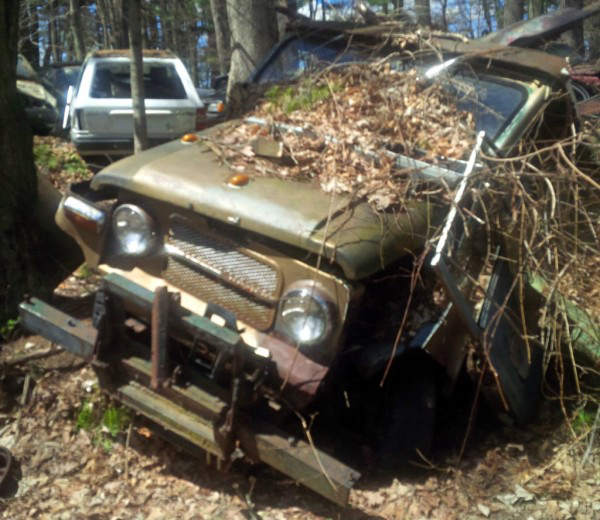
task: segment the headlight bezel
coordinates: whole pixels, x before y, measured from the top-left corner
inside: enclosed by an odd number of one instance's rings
[[[304,351],[313,351],[328,342],[333,336],[337,329],[338,321],[338,312],[335,300],[327,289],[320,282],[313,280],[299,280],[287,286],[280,299],[277,315],[277,330],[286,337],[291,344],[298,346]],[[286,303],[295,297],[309,298],[317,304],[320,311],[324,314],[323,330],[318,336],[308,339],[302,339],[292,328],[286,320],[283,314]]]
[[[138,204],[130,203],[123,203],[115,207],[111,216],[111,232],[121,254],[128,257],[138,258],[146,256],[150,254],[156,249],[158,242],[158,231],[155,219],[151,216],[149,212]],[[143,225],[145,229],[144,241],[139,238],[135,239],[131,246],[128,246],[126,238],[121,236],[124,230],[119,228],[119,213],[125,211],[129,211],[136,216]],[[130,229],[129,232],[140,234],[140,229]],[[143,242],[143,246],[139,244]]]

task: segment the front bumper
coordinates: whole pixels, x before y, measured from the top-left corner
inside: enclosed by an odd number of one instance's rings
[[[67,350],[90,361],[96,370],[101,387],[111,395],[146,416],[172,435],[185,447],[201,448],[226,463],[236,442],[250,458],[268,464],[337,504],[346,505],[350,489],[359,476],[357,472],[306,442],[245,413],[239,406],[244,400],[243,392],[248,389],[235,367],[241,368],[245,362],[260,363],[256,360],[248,360],[252,349],[246,347],[237,331],[217,325],[210,318],[185,311],[167,289],[157,289],[154,293],[116,273],[111,273],[104,277],[94,311],[93,325],[76,319],[34,298],[20,305],[21,320],[26,329],[61,344]],[[214,362],[213,372],[227,366],[233,369],[230,388],[215,384],[215,378],[195,375],[182,382],[165,370],[168,338],[172,331],[184,331],[200,341],[217,347],[219,354]],[[122,333],[125,306],[149,318],[151,325],[151,352]]]

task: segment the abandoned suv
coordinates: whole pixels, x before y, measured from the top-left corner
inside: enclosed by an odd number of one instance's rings
[[[532,50],[501,48],[442,37],[428,39],[425,45],[417,35],[317,22],[298,26],[295,35],[279,44],[256,72],[247,91],[337,62],[339,77],[325,80],[309,96],[294,93],[292,83],[269,89],[266,115],[223,124],[120,161],[98,173],[91,182],[72,186],[56,216],[59,226],[76,239],[88,264],[104,274],[96,296],[92,324],[72,318],[35,298],[21,305],[25,327],[62,343],[69,350],[92,361],[103,389],[159,424],[187,446],[197,446],[227,463],[237,447],[249,457],[267,463],[339,504],[346,504],[350,488],[359,476],[355,469],[365,446],[383,466],[393,466],[427,451],[438,398],[450,392],[467,357],[474,370],[491,364],[492,382],[482,381],[500,413],[521,422],[531,415],[540,378],[540,351],[531,339],[525,349],[521,332],[535,329],[526,309],[515,305],[510,291],[517,285],[512,258],[516,256],[508,227],[499,240],[488,235],[483,217],[487,201],[502,198],[494,194],[491,177],[477,189],[464,190],[471,175],[485,167],[478,154],[481,148],[489,157],[503,157],[530,131],[536,115],[545,110],[545,123],[555,129],[571,128],[564,122],[571,112],[569,96],[553,96],[564,89],[563,59]],[[360,106],[368,90],[355,85],[343,88],[342,81],[364,81],[373,72],[350,62],[377,62],[387,95],[416,98],[437,91],[437,102],[427,105],[427,112],[445,111],[458,118],[450,129],[443,125],[433,154],[420,149],[433,134],[425,132],[414,148],[407,142],[408,129],[416,124],[414,109],[407,105],[383,153],[374,158],[373,144],[362,138],[369,113],[357,115],[349,130],[340,129],[340,136],[319,134],[289,117],[291,104],[309,103],[327,96],[335,123],[341,105]],[[405,181],[400,203],[369,192],[363,160]],[[357,181],[346,192],[331,187],[343,186],[345,177],[323,179],[316,170],[328,170],[334,161],[327,161],[328,150],[339,147]],[[287,121],[275,122],[269,110],[288,102],[280,112]],[[315,168],[315,159],[306,159],[309,145],[318,158],[326,158]],[[472,130],[473,141],[454,138]],[[353,139],[351,145],[340,140],[343,130]],[[378,96],[371,109],[386,108]],[[289,179],[294,170],[301,180]]]
[[[84,157],[105,155],[111,157],[123,156],[133,153],[133,116],[129,70],[130,50],[94,51],[86,59],[70,105],[71,138],[78,152]],[[151,146],[181,137],[184,133],[203,128],[205,121],[205,111],[184,64],[171,51],[143,51],[143,75],[148,136]]]

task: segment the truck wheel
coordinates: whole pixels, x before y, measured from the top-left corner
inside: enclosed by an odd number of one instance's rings
[[[384,472],[403,470],[415,467],[414,463],[424,463],[420,453],[427,458],[431,449],[435,419],[437,395],[436,379],[433,367],[425,365],[406,369],[399,372],[395,375],[390,374],[384,393],[384,405],[379,451],[380,467]]]

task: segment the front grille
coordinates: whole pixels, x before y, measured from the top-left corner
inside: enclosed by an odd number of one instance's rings
[[[239,250],[234,243],[192,229],[179,218],[173,218],[167,245],[175,249],[179,254],[169,254],[164,278],[174,285],[205,301],[214,303],[232,312],[240,319],[261,330],[268,328],[272,324],[280,288],[280,282],[277,270],[266,262]]]

